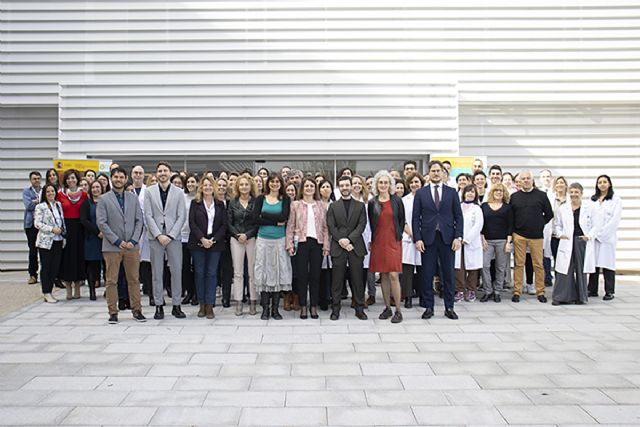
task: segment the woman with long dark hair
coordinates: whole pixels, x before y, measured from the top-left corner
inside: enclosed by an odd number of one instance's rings
[[[94,181],[90,186],[88,197],[83,203],[80,208],[80,220],[84,229],[85,241],[85,251],[84,251],[86,266],[86,270],[90,295],[90,300],[96,300],[95,285],[99,282],[103,256],[102,253],[102,240],[103,236],[97,225],[96,216],[96,210],[99,197],[104,193],[102,184],[98,181]]]
[[[596,181],[595,194],[590,198],[594,204],[594,226],[597,230],[594,247],[595,255],[595,272],[589,276],[589,296],[598,297],[599,274],[602,269],[604,277],[605,293],[603,300],[608,301],[614,299],[615,285],[617,230],[621,219],[622,205],[620,197],[614,191],[610,176],[600,175]]]
[[[262,311],[261,320],[268,320],[270,316],[276,320],[282,320],[279,310],[280,291],[291,291],[292,275],[291,262],[285,248],[285,229],[290,211],[290,198],[284,194],[284,184],[280,174],[272,173],[267,177],[265,194],[258,196],[254,205],[253,215],[255,222],[259,225],[256,247],[255,275],[256,291],[260,292]],[[268,311],[271,303],[271,312]]]
[[[64,237],[65,232],[64,217],[63,211],[60,202],[56,201],[57,194],[57,190],[54,184],[48,183],[44,185],[42,192],[43,196],[42,198],[43,202],[35,206],[34,213],[34,227],[38,229],[38,234],[36,240],[36,246],[39,251],[41,264],[40,279],[44,301],[48,303],[55,303],[58,301],[52,294],[54,283],[57,277],[61,262]]]
[[[80,208],[88,196],[87,193],[83,192],[78,185],[80,180],[79,172],[74,169],[65,171],[62,182],[63,186],[57,195],[57,199],[60,203],[64,213],[66,236],[66,243],[62,253],[62,264],[60,272],[60,278],[63,282],[67,291],[66,298],[67,300],[80,298],[80,288],[86,277],[84,261],[84,231],[80,219]]]
[[[56,169],[51,168],[46,171],[45,178],[45,184],[49,184],[53,185],[57,192],[60,188],[59,177],[57,172]]]

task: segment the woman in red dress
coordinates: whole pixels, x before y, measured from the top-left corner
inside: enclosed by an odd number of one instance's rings
[[[383,320],[390,318],[392,323],[400,323],[402,319],[401,308],[401,289],[399,276],[402,271],[402,236],[405,226],[405,214],[402,199],[395,195],[395,183],[388,171],[379,171],[374,177],[373,188],[375,196],[368,203],[368,213],[372,239],[369,270],[373,272],[379,272],[381,277],[381,284],[385,308],[379,317]],[[396,311],[393,315],[390,305],[390,293],[393,293]]]

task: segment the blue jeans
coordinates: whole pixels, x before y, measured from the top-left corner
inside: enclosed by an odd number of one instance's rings
[[[215,304],[218,268],[221,255],[221,252],[215,251],[194,250],[191,252],[194,268],[194,278],[197,295],[201,304]]]

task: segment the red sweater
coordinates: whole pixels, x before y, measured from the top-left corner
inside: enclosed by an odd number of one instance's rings
[[[65,219],[80,219],[80,208],[83,203],[88,197],[86,193],[82,192],[81,196],[78,202],[77,201],[74,205],[64,193],[60,191],[57,195],[57,200],[62,204],[63,214]]]

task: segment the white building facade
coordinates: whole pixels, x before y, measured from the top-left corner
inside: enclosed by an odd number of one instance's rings
[[[619,0],[509,1],[428,0],[340,1],[299,0],[295,1],[59,1],[4,0],[0,5],[0,183],[0,269],[26,268],[26,239],[23,232],[20,194],[30,170],[50,168],[52,158],[95,158],[154,162],[163,158],[196,171],[214,162],[243,165],[266,161],[378,164],[432,156],[479,155],[509,171],[549,169],[571,181],[579,181],[591,195],[598,174],[609,174],[624,206],[618,250],[619,270],[639,269],[640,251],[640,2]]]

